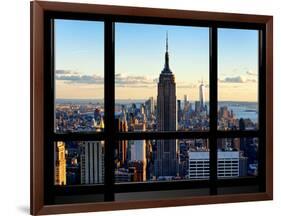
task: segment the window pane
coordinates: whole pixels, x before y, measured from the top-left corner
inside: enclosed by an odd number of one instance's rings
[[[258,30],[252,30],[224,29],[218,29],[218,129],[223,130],[254,130],[258,129]]]
[[[188,180],[192,180],[209,179],[209,144],[207,139],[183,139],[179,140],[171,139],[167,140],[123,140],[116,143],[115,156],[115,179],[116,183],[129,182],[150,182],[165,181]]]
[[[217,143],[218,153],[218,178],[234,178],[252,176],[258,176],[258,138],[254,138],[246,137],[248,138],[241,137],[243,138],[227,138],[219,139]]]
[[[175,26],[161,25],[117,23],[116,28],[115,55],[116,53],[115,96],[115,116],[126,126],[122,127],[122,131],[174,131],[178,130],[183,131],[197,131],[208,130],[209,124],[209,28]]]
[[[54,166],[54,185],[69,185],[92,184],[102,184],[104,181],[104,141],[67,141],[65,142],[59,141],[54,143],[54,159],[55,157]]]
[[[103,131],[104,91],[104,22],[88,21],[66,20],[56,19],[54,28],[55,34],[55,107],[55,132],[63,133],[64,132],[84,132]]]

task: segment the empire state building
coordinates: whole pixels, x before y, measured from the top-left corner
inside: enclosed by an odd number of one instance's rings
[[[170,69],[169,64],[168,41],[168,35],[166,35],[166,44],[165,63],[164,68],[161,73],[159,79],[158,87],[157,104],[157,127],[158,131],[177,131],[177,121],[176,98],[176,86],[175,79],[174,75]],[[164,176],[175,176],[177,173],[177,149],[176,140],[175,139],[171,140],[157,140],[157,154],[155,162],[155,177]]]

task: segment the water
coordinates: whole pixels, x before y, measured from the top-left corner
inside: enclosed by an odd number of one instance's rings
[[[218,107],[227,106],[228,108],[228,110],[233,110],[233,112],[237,119],[243,118],[246,119],[248,118],[255,123],[257,123],[258,119],[258,103],[256,102],[238,102],[226,101],[224,102],[220,102],[218,103]]]

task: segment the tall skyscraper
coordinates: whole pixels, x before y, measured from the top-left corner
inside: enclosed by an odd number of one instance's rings
[[[65,147],[65,143],[63,142],[57,142],[55,148],[55,185],[66,185],[66,160],[65,153],[66,155]]]
[[[149,120],[152,116],[153,114],[154,116],[154,110],[155,106],[153,97],[150,97],[146,102],[145,100],[145,105],[146,115]]]
[[[130,166],[132,166],[136,168],[137,173],[137,177],[138,181],[146,181],[146,171],[147,167],[146,148],[146,141],[144,140],[134,140],[132,145],[131,146],[131,155]],[[141,123],[136,123],[134,129],[135,132],[143,132],[146,130],[145,123],[146,122],[139,122]]]
[[[190,107],[190,105],[187,95],[184,95],[184,103],[183,110],[184,112],[188,112]]]
[[[157,127],[158,131],[177,131],[177,121],[176,98],[176,86],[174,74],[172,72],[169,67],[168,39],[168,35],[166,35],[166,44],[165,63],[164,68],[161,73],[159,79],[158,87],[157,104]],[[159,140],[157,143],[157,154],[155,162],[155,177],[164,176],[175,176],[177,172],[177,149],[176,140],[175,139],[171,140]]]
[[[240,140],[240,150],[244,152],[245,152],[247,148],[247,144],[246,139],[245,137],[241,137]],[[240,118],[239,123],[239,129],[242,131],[246,130],[245,129],[245,122],[243,118]]]
[[[200,105],[200,110],[203,111],[205,110],[205,86],[203,82],[203,78],[199,87],[199,91]]]
[[[201,111],[201,106],[200,101],[195,101],[195,111],[196,113],[200,113],[202,110]]]
[[[185,105],[188,101],[188,99],[187,95],[184,95],[184,103]]]
[[[178,122],[180,122],[182,118],[181,102],[181,100],[177,100],[177,108]]]
[[[103,183],[104,181],[104,142],[102,141],[86,141],[84,142],[80,142],[81,154],[80,153],[81,169],[81,184],[92,184]]]
[[[116,153],[118,161],[119,161],[121,166],[125,164],[127,159],[127,155],[128,141],[126,140],[119,140],[116,149]],[[127,132],[128,130],[128,124],[126,118],[126,114],[123,112],[122,116],[120,118],[116,118],[115,121],[115,125],[118,131],[121,132]]]

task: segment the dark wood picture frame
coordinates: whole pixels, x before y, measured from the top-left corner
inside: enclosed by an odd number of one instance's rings
[[[144,8],[85,4],[36,1],[31,3],[31,45],[30,49],[31,55],[31,128],[31,157],[30,170],[31,168],[30,196],[31,214],[44,214],[67,213],[112,210],[143,208],[206,204],[250,201],[269,200],[273,199],[273,16],[207,12],[163,9]],[[46,40],[44,27],[45,17],[47,13],[66,14],[71,17],[73,13],[91,16],[93,14],[102,16],[106,16],[109,21],[111,16],[115,16],[130,20],[130,18],[137,20],[148,19],[158,22],[168,22],[172,20],[183,21],[190,20],[199,25],[203,23],[208,23],[212,26],[220,27],[221,26],[244,26],[246,29],[258,25],[264,30],[261,36],[263,45],[261,54],[264,62],[260,66],[259,70],[263,72],[262,78],[264,83],[263,87],[264,93],[259,96],[260,107],[264,112],[263,122],[265,123],[264,130],[265,143],[262,148],[265,152],[264,159],[265,172],[261,176],[265,179],[264,192],[220,195],[215,195],[159,200],[131,201],[124,202],[110,201],[110,196],[107,202],[91,203],[59,204],[49,205],[44,202],[46,192],[45,187],[46,180],[44,173],[46,166],[44,159],[45,128],[44,115],[46,109],[46,105],[44,101],[46,94],[44,83],[45,78],[46,48],[44,48]],[[132,139],[138,135],[140,139],[151,138],[170,138],[183,136],[180,132],[165,134],[160,132],[153,134],[145,134],[141,135],[131,134],[120,134],[119,139]],[[210,158],[216,158],[216,147],[211,148]],[[110,109],[115,105],[113,101],[105,101],[105,105]],[[105,43],[105,48],[109,48],[107,55],[113,55],[110,45]],[[115,182],[104,182],[108,185],[107,190],[113,190],[112,185]],[[112,33],[110,23],[104,27],[109,34]],[[212,108],[209,115],[215,114],[217,107],[216,103]],[[112,162],[105,158],[105,166],[112,167]],[[114,76],[109,76],[107,80],[108,84],[114,82]],[[109,89],[104,92],[109,97],[115,89]],[[105,70],[112,71],[112,62],[107,62],[109,66]],[[217,70],[217,65],[210,64],[210,70]],[[211,100],[218,93],[214,90],[210,94]],[[217,34],[216,30],[211,30],[210,33],[211,38]],[[211,178],[216,175],[217,169],[211,170]],[[218,80],[216,76],[210,73],[210,79]],[[251,135],[251,132],[240,132],[238,134]],[[215,55],[217,51],[215,47],[212,51]],[[222,137],[226,135],[223,133],[216,135]],[[216,45],[215,39],[212,44]],[[113,38],[108,37],[108,41]],[[109,116],[109,118],[114,118],[114,116]],[[108,175],[105,179],[110,179]],[[262,108],[266,106],[266,110]],[[198,137],[201,136],[199,132]]]

